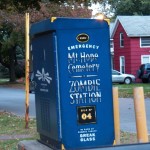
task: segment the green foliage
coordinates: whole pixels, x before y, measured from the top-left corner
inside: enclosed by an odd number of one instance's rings
[[[16,55],[18,60],[22,60],[25,59],[24,52],[24,45],[22,43],[22,46],[17,46],[16,49]]]
[[[55,16],[60,17],[75,17],[90,18],[91,16],[91,12],[86,6],[90,5],[91,0],[84,0],[86,1],[80,0],[77,1],[71,0],[66,1],[62,0],[29,0],[31,1],[23,0],[0,0],[0,63],[4,66],[8,68],[9,68],[10,77],[10,81],[15,81],[15,70],[16,72],[17,77],[21,77],[24,73],[24,67],[23,63],[18,62],[18,60],[24,59],[25,41],[25,18],[24,13],[29,11],[30,15],[30,23],[33,23],[48,18]]]
[[[77,1],[73,0],[0,0],[0,9],[2,10],[6,10],[10,12],[11,11],[16,11],[20,13],[23,13],[29,9],[33,9],[40,10],[41,6],[39,5],[42,3],[55,3],[60,5],[64,4],[68,5],[72,5],[72,6],[77,3],[81,5],[81,4],[86,7],[91,5],[92,2],[95,3],[103,0],[96,0],[98,1],[92,0],[93,1],[89,0],[75,0]]]
[[[31,8],[31,9],[35,8],[39,10],[40,9],[40,5],[38,4],[42,1],[40,0],[29,0],[31,1],[25,0],[0,0],[0,9],[2,10],[6,10],[10,12],[10,11],[14,12],[12,11],[16,11],[20,13],[21,13],[27,10],[29,9],[27,8]]]
[[[115,16],[120,15],[150,15],[150,1],[148,0],[108,0],[108,1],[111,6],[112,11],[115,13]]]
[[[22,60],[18,60],[18,62],[16,66],[15,67],[15,74],[17,78],[20,78],[25,76],[25,61],[23,58]]]
[[[24,75],[24,65],[18,66],[21,64],[19,63],[18,62],[18,58],[24,59],[24,30],[20,30],[22,29],[22,26],[18,27],[17,21],[16,23],[14,17],[16,17],[14,14],[13,17],[10,14],[8,19],[6,16],[2,21],[1,19],[0,32],[0,63],[4,66],[9,69],[10,79],[10,81],[15,81],[15,73],[17,77],[20,77]],[[10,19],[11,17],[14,18],[13,20]],[[12,67],[12,62],[14,62],[13,66]],[[3,15],[2,17],[4,17]]]
[[[23,49],[24,47],[24,37],[23,33],[16,31],[14,29],[13,23],[7,22],[3,22],[5,23],[1,24],[0,31],[0,43],[2,44],[1,49],[1,60],[0,62],[4,62],[3,63],[8,65],[9,67],[9,50],[13,47],[17,47],[17,50]]]

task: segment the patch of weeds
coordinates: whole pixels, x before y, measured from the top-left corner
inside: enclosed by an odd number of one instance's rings
[[[137,134],[135,133],[125,132],[121,131],[121,133],[120,140],[121,144],[133,144],[138,143]],[[150,142],[150,135],[148,135],[149,140]]]
[[[126,132],[121,131],[121,137],[120,138],[121,142],[120,140],[121,144],[128,144],[137,143],[137,140],[136,133],[132,133]]]

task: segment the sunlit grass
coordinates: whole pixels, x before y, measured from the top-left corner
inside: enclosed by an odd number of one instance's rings
[[[150,83],[145,84],[141,83],[133,83],[128,85],[124,84],[113,84],[113,87],[118,87],[119,95],[119,97],[125,98],[128,97],[133,97],[133,89],[136,87],[143,87],[144,93],[144,97],[146,98],[150,98]]]

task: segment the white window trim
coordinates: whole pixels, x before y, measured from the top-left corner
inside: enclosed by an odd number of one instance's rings
[[[125,56],[120,56],[119,60],[120,62],[120,72],[122,72],[122,58],[124,58],[124,74],[125,72]]]
[[[143,59],[143,57],[149,57],[149,64],[150,62],[150,55],[141,55],[141,64],[144,64]]]
[[[142,46],[141,43],[142,43],[141,40],[142,37],[140,37],[140,48],[149,48],[150,46]]]
[[[110,39],[110,51],[113,52],[114,52],[114,43],[113,39]]]
[[[120,47],[124,47],[124,45],[125,44],[121,45],[122,37],[121,39],[122,36],[121,35],[125,36],[124,35],[122,31],[120,34],[119,43],[120,41]],[[124,43],[124,39],[123,38],[123,43]]]

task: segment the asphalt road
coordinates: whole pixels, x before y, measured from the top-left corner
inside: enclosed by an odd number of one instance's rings
[[[22,89],[6,88],[0,87],[0,111],[5,111],[10,112],[17,115],[21,116],[25,116],[25,91]],[[34,94],[30,94],[29,101],[29,111],[30,117],[35,117],[35,107]]]
[[[120,126],[121,130],[126,131],[132,132],[136,132],[135,114],[134,109],[134,103],[132,98],[119,98],[119,104],[120,110],[119,108],[120,114]],[[148,99],[145,99],[145,106],[146,112],[147,124],[148,132],[150,135],[150,98],[146,98]]]
[[[0,87],[0,111],[6,111],[11,112],[15,114],[20,116],[24,116],[25,114],[25,91],[21,89],[6,88]],[[126,131],[132,132],[136,132],[135,116],[134,112],[134,108],[133,99],[129,98],[119,98],[119,102],[120,120],[120,126],[121,130]],[[29,113],[30,117],[35,117],[35,107],[34,94],[30,94],[30,97],[29,102],[30,100],[29,109]],[[145,100],[146,111],[147,117],[147,124],[149,135],[150,133],[150,98],[146,99]]]

